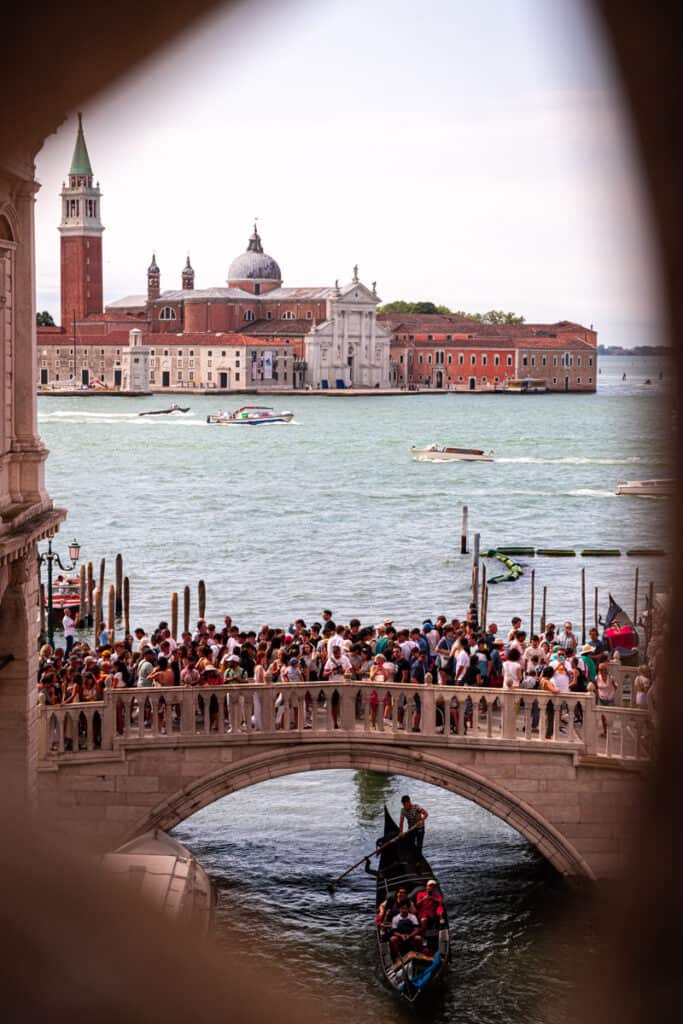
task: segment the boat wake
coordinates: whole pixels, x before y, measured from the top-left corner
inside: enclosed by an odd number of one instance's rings
[[[620,458],[597,458],[574,456],[551,458],[528,456],[519,456],[517,457],[502,457],[494,459],[498,463],[576,465],[619,465],[627,463],[636,463],[642,461],[642,456],[627,456]]]

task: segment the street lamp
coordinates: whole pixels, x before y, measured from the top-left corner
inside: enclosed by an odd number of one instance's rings
[[[71,572],[75,567],[78,561],[80,553],[80,545],[75,538],[68,547],[71,564],[65,567],[58,554],[52,551],[52,538],[48,538],[48,551],[44,554],[38,553],[39,572],[43,561],[47,562],[47,618],[46,623],[47,641],[50,646],[54,647],[53,610],[53,587],[52,583],[53,567],[53,562],[56,561],[59,567],[65,572]]]

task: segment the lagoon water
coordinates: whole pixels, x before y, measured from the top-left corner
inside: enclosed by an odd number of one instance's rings
[[[170,592],[206,580],[208,618],[219,623],[228,611],[241,626],[285,625],[299,615],[312,622],[328,606],[338,620],[418,622],[426,615],[462,615],[468,600],[472,558],[458,554],[461,504],[469,506],[471,528],[480,531],[482,549],[502,545],[546,547],[668,547],[670,501],[615,497],[619,480],[671,476],[670,366],[656,359],[603,357],[598,395],[485,396],[452,394],[385,397],[295,396],[271,401],[296,413],[291,426],[244,429],[207,425],[206,414],[259,399],[192,397],[187,417],[139,417],[137,412],[166,405],[171,396],[39,399],[39,426],[48,448],[47,483],[56,503],[70,509],[58,551],[76,534],[85,559],[113,558],[120,550],[131,584],[133,625],[152,626],[170,614]],[[240,919],[245,941],[258,957],[261,937],[276,939],[291,957],[293,984],[310,984],[325,997],[320,1020],[342,1013],[355,1022],[405,1018],[372,973],[375,951],[367,914],[373,883],[361,872],[330,902],[323,884],[375,844],[385,798],[396,811],[400,794],[407,791],[431,810],[427,854],[447,893],[454,925],[454,978],[442,1002],[429,1013],[433,1022],[560,1021],[570,996],[568,969],[588,964],[592,949],[590,915],[580,916],[581,955],[557,924],[561,911],[576,901],[523,839],[491,815],[453,795],[418,783],[366,773],[324,772],[276,780],[226,798],[186,821],[176,832],[211,870],[220,885],[218,925]],[[585,566],[591,622],[595,586],[603,615],[609,592],[631,612],[635,566],[640,569],[642,607],[646,585],[666,586],[667,559],[525,559],[526,575],[490,589],[489,617],[505,627],[514,612],[529,617],[529,569],[536,568],[537,595],[547,585],[548,619],[580,621],[580,568]],[[408,449],[435,442],[494,449],[495,463],[415,464]]]

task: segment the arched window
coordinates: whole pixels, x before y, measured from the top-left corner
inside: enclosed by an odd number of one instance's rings
[[[255,316],[253,311],[251,310],[247,310],[244,314],[244,321],[249,322],[251,322],[255,320]]]
[[[165,320],[176,320],[176,312],[172,307],[166,306],[161,309],[159,316],[160,319]]]
[[[294,317],[294,313],[290,311],[286,311],[282,316],[283,321],[284,320],[292,320],[296,317]]]

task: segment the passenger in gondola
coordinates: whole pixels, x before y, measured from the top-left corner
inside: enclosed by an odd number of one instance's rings
[[[445,918],[445,912],[443,898],[437,889],[437,882],[433,879],[429,879],[426,884],[425,889],[418,893],[416,897],[417,914],[422,932],[436,924],[443,925]]]
[[[399,913],[401,904],[407,902],[411,914],[417,915],[417,910],[414,903],[409,897],[408,890],[404,887],[400,887],[394,895],[390,894],[384,902],[380,905],[376,919],[376,924],[386,927],[390,927],[395,916]]]
[[[394,958],[404,955],[412,950],[418,951],[422,949],[423,943],[419,921],[415,914],[410,912],[410,906],[406,900],[401,905],[398,914],[392,919],[392,933],[390,937],[390,947]]]

